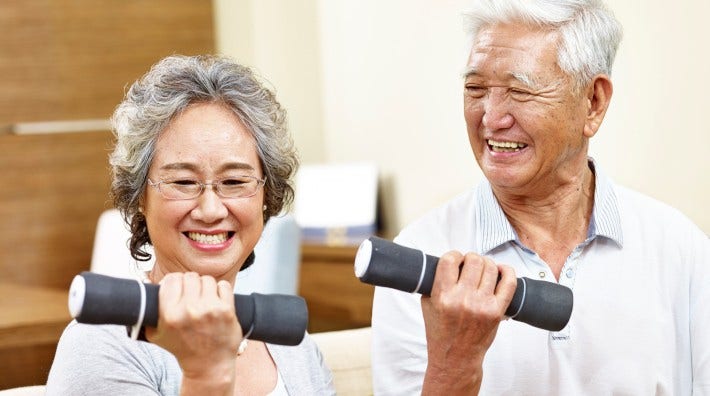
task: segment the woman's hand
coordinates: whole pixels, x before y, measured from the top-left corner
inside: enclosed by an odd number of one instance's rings
[[[222,280],[218,282],[213,277],[190,273],[169,273],[162,279],[159,294],[159,319],[157,328],[146,328],[146,339],[172,353],[177,359],[183,372],[183,394],[190,393],[188,389],[194,389],[198,393],[218,394],[222,388],[228,394],[233,391],[237,351],[243,335],[235,314],[233,287],[229,282]]]

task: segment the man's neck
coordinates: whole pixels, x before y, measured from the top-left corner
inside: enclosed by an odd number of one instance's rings
[[[537,253],[549,266],[557,278],[567,258],[573,249],[586,238],[594,202],[595,180],[594,172],[586,166],[579,174],[557,184],[549,193],[532,196],[515,194],[506,190],[493,188],[494,193],[506,216],[523,244]]]

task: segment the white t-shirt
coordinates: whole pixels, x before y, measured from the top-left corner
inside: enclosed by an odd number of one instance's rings
[[[702,231],[678,211],[643,195],[614,185],[597,168],[595,204],[587,240],[576,248],[568,258],[561,272],[559,283],[572,288],[574,295],[574,307],[569,324],[561,332],[549,332],[512,320],[502,322],[483,363],[481,395],[710,395],[710,240]],[[496,262],[511,265],[519,276],[556,282],[552,272],[539,256],[522,245],[494,197],[489,183],[485,182],[473,190],[458,197],[405,228],[394,241],[439,256],[448,251],[475,252],[492,257]],[[420,393],[427,364],[426,342],[419,295],[378,287],[375,292],[372,322],[373,332],[373,381],[376,395],[412,395]]]

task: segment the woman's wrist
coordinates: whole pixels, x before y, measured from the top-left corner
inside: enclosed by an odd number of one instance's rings
[[[234,390],[236,369],[234,360],[227,364],[223,364],[219,366],[209,365],[200,370],[187,370],[183,369],[183,374],[181,390],[181,395],[232,395]]]

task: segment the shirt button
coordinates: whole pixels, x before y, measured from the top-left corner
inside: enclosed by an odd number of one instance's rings
[[[572,278],[574,275],[574,270],[570,268],[566,270],[566,274],[567,278]]]
[[[539,273],[539,277],[541,278],[545,278],[546,275],[544,271],[540,271]]]

